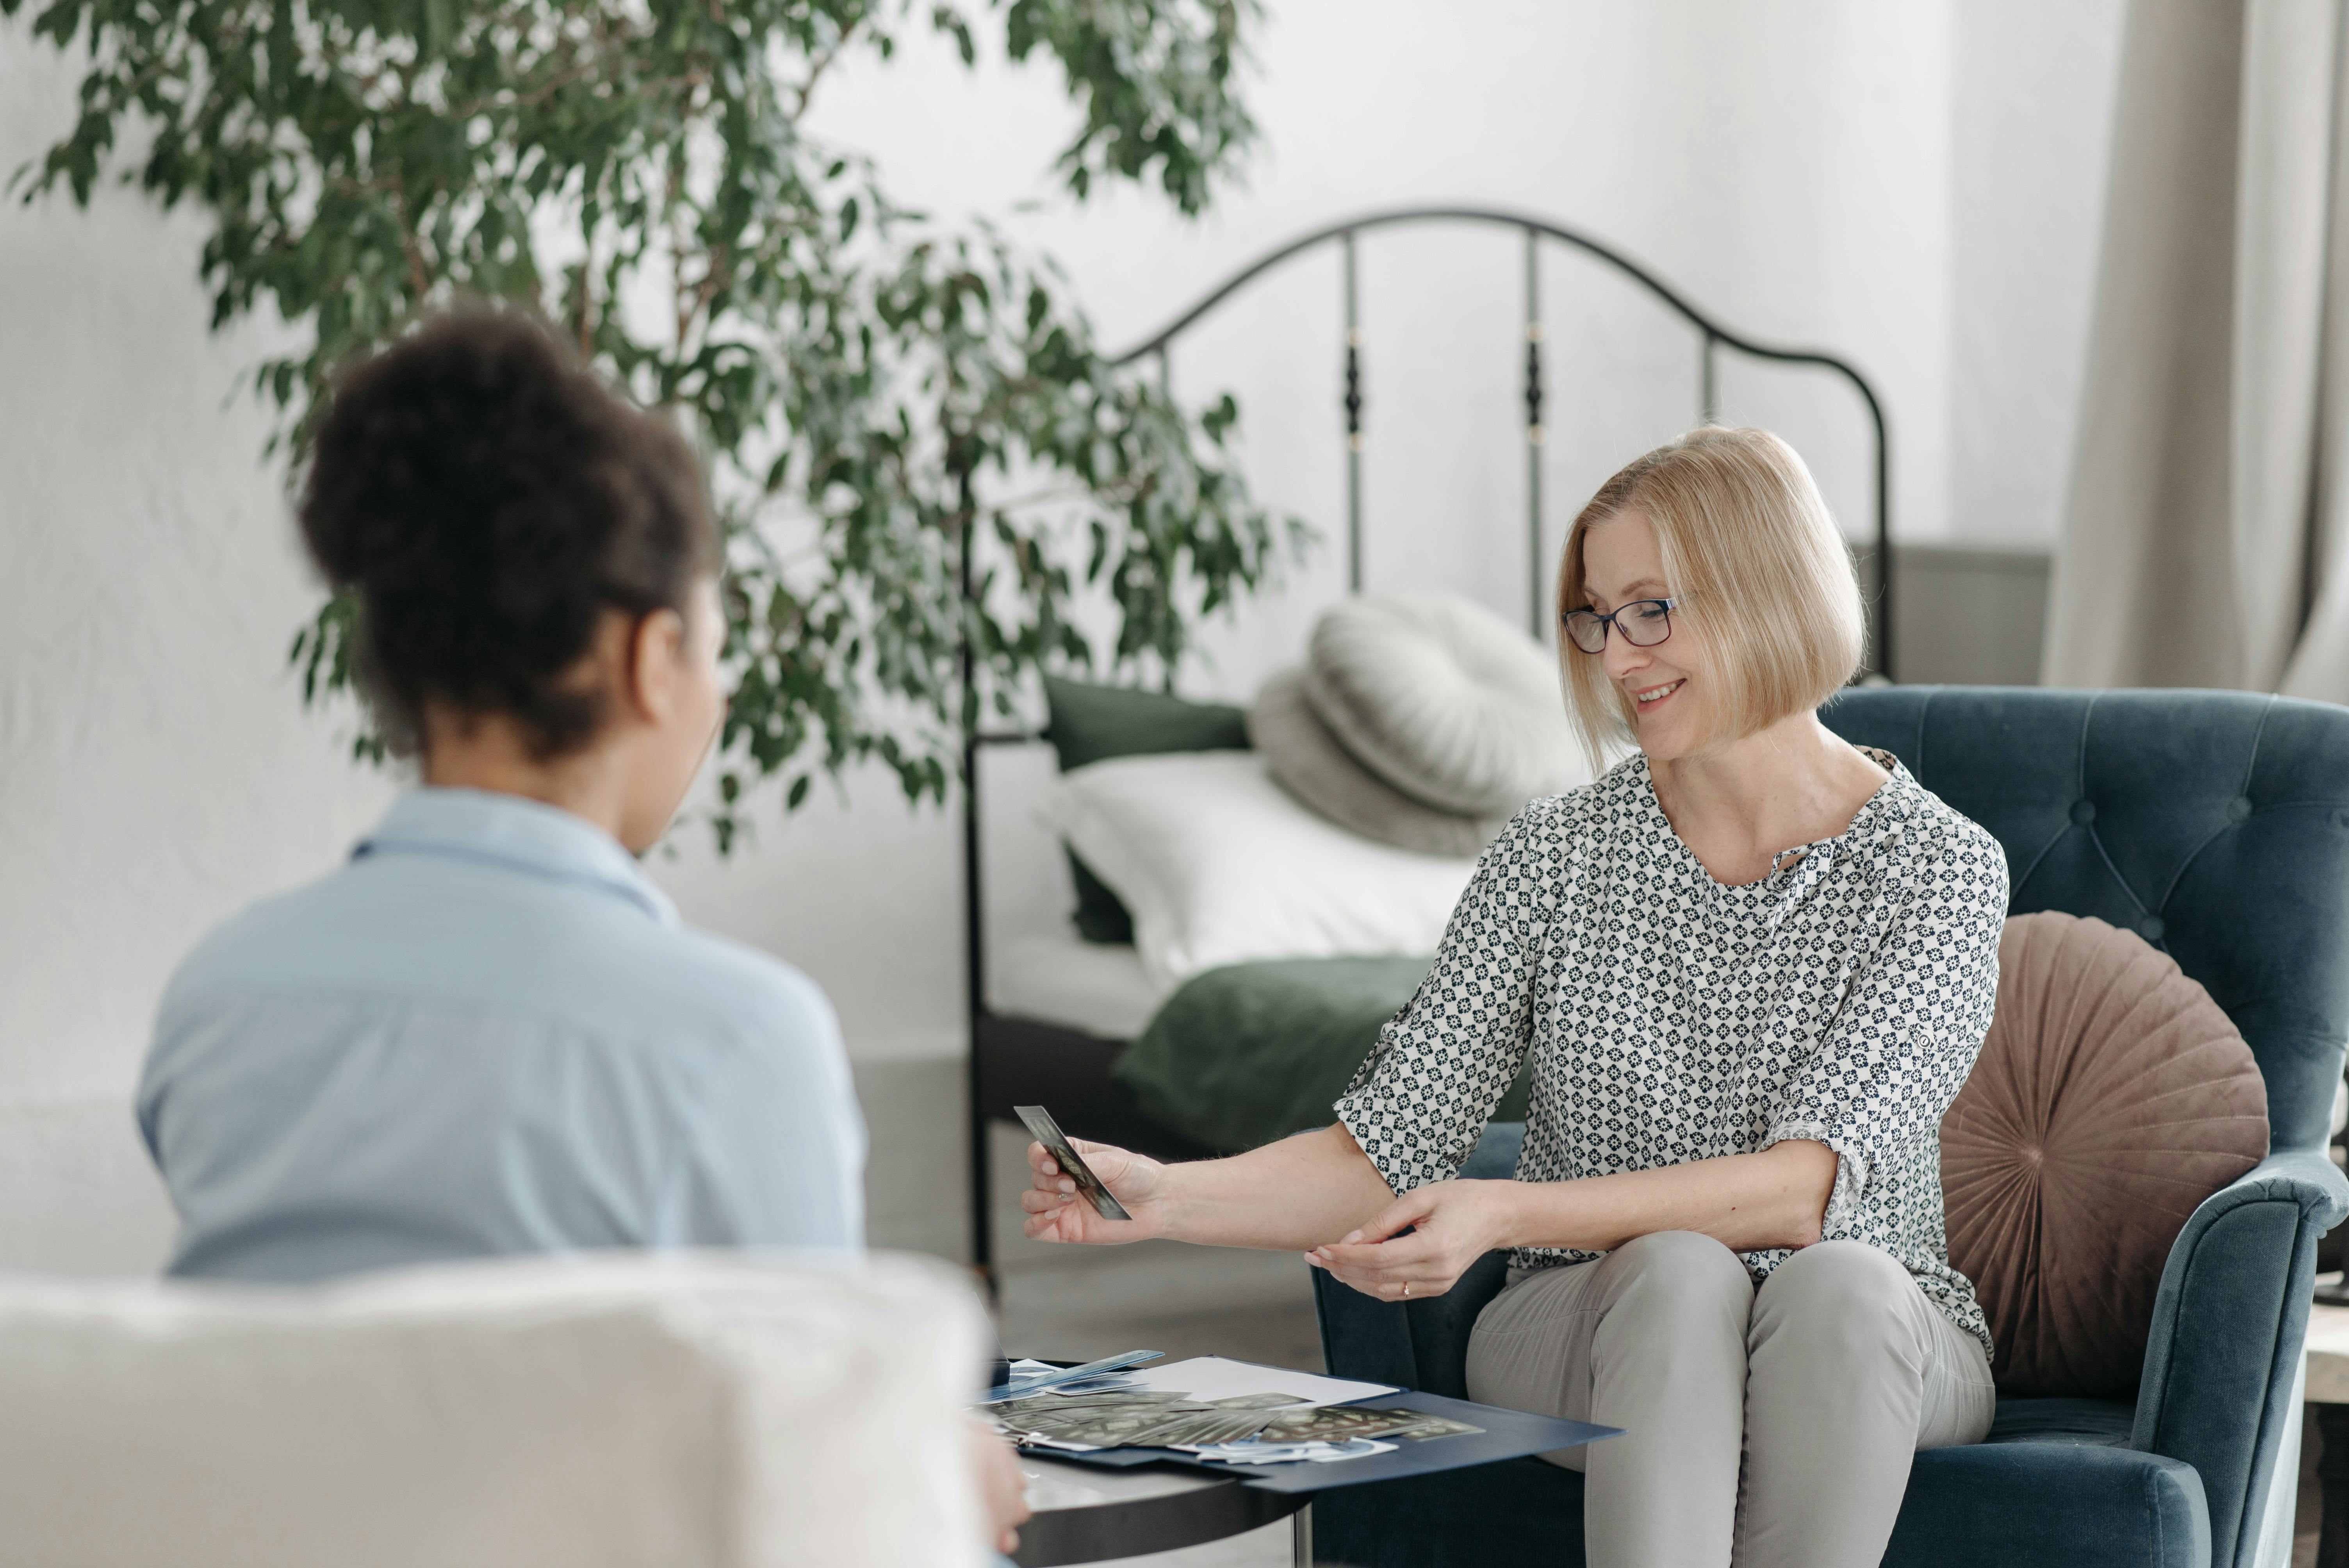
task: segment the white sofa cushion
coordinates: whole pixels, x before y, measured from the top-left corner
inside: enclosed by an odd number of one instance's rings
[[[466,1264],[382,1274],[329,1286],[267,1289],[0,1276],[0,1516],[12,1559],[57,1568],[757,1568],[789,1563],[961,1564],[982,1561],[959,1407],[983,1372],[982,1317],[967,1286],[941,1264],[881,1256],[862,1266],[719,1254],[612,1254]]]

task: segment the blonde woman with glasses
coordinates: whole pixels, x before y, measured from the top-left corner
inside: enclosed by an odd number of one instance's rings
[[[1030,1147],[1030,1236],[1089,1243],[1162,1236],[1215,1244],[1294,1249],[1353,1288],[1389,1301],[1441,1295],[1487,1250],[1510,1249],[1509,1284],[1476,1321],[1466,1371],[1474,1398],[1623,1428],[1626,1435],[1547,1458],[1586,1473],[1586,1555],[1599,1568],[1871,1568],[1882,1559],[1917,1449],[1980,1440],[1993,1414],[1988,1331],[1968,1281],[1949,1264],[1939,1174],[1938,1124],[1971,1066],[1992,1016],[2008,878],[1997,841],[1918,784],[1892,756],[1844,743],[1816,715],[1859,666],[1865,618],[1849,554],[1800,458],[1765,431],[1703,428],[1639,459],[1608,480],[1572,524],[1557,583],[1567,704],[1595,755],[1628,739],[1637,749],[1591,786],[1527,805],[1487,849],[1427,977],[1336,1102],[1337,1123],[1234,1158],[1171,1166],[1107,1146],[1079,1145],[1133,1218],[1102,1221],[1040,1147]],[[1454,1181],[1506,1087],[1530,1064],[1532,1103],[1515,1180]]]

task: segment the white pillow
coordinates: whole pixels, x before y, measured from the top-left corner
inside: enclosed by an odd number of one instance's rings
[[[66,1568],[632,1568],[651,1563],[741,1568],[787,1563],[974,1567],[982,1560],[960,1406],[983,1371],[983,1318],[966,1284],[932,1261],[876,1256],[862,1266],[733,1254],[618,1253],[469,1264],[373,1274],[326,1286],[266,1287],[0,1277],[0,1558]]]
[[[1260,755],[1242,750],[1116,757],[1064,774],[1044,805],[1047,820],[1132,913],[1139,957],[1153,981],[1169,987],[1212,967],[1266,959],[1433,952],[1476,865],[1474,859],[1423,855],[1364,840],[1307,810],[1272,781]]]

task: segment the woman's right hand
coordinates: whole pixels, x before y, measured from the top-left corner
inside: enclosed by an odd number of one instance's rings
[[[1032,1239],[1077,1243],[1116,1243],[1150,1238],[1165,1234],[1167,1167],[1154,1160],[1113,1146],[1072,1139],[1071,1145],[1133,1218],[1123,1222],[1102,1217],[1041,1143],[1030,1143],[1028,1153],[1032,1186],[1021,1194],[1024,1234]]]

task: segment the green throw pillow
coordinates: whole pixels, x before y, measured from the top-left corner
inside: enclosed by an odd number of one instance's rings
[[[1119,756],[1249,748],[1243,708],[1227,705],[1193,703],[1165,694],[1095,685],[1048,676],[1043,679],[1050,714],[1045,738],[1054,747],[1061,771]],[[1113,892],[1071,853],[1070,857],[1078,900],[1073,918],[1080,935],[1090,943],[1129,945],[1133,938],[1130,914]]]

